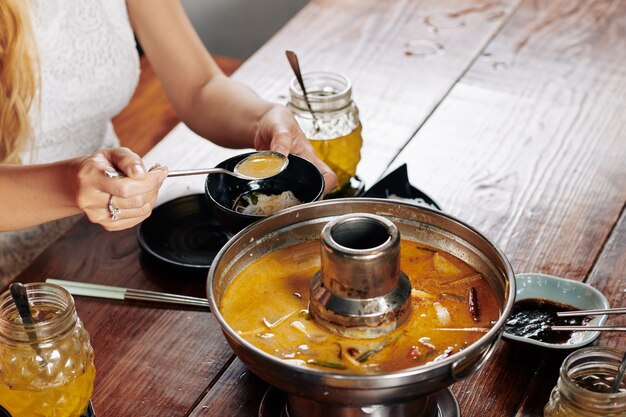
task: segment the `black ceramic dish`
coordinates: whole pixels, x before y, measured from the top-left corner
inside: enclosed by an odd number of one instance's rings
[[[226,174],[208,174],[205,184],[205,190],[211,207],[215,216],[222,225],[231,232],[235,233],[265,216],[249,215],[236,212],[233,208],[234,203],[240,195],[253,191],[257,191],[267,194],[279,194],[285,191],[292,191],[296,197],[303,203],[315,201],[322,197],[324,188],[324,179],[319,170],[310,162],[300,157],[293,155],[289,155],[289,164],[283,172],[273,177],[260,180],[242,180]],[[232,170],[238,162],[251,154],[247,153],[226,160],[217,165],[217,167]]]
[[[172,266],[199,269],[207,269],[217,253],[228,240],[231,235],[224,230],[220,224],[214,217],[204,194],[195,194],[178,198],[167,202],[155,208],[151,216],[142,222],[138,230],[138,240],[141,247],[149,256]]]
[[[431,198],[420,190],[410,184],[408,178],[407,165],[403,164],[392,172],[379,181],[364,193],[361,197],[386,198],[392,198],[395,196],[405,200],[414,200],[416,204],[420,204],[432,208],[441,210],[438,204]]]

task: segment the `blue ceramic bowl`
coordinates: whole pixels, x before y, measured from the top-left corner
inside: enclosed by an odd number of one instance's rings
[[[610,308],[607,298],[601,292],[589,285],[581,282],[538,273],[523,273],[515,275],[516,287],[515,301],[526,299],[542,299],[571,306],[581,310]],[[569,342],[564,344],[549,343],[511,334],[504,331],[503,338],[512,342],[517,342],[544,348],[559,350],[570,350],[579,348],[592,342],[599,336],[600,332],[594,331],[575,332]],[[607,319],[606,315],[593,317],[586,325],[604,325]]]

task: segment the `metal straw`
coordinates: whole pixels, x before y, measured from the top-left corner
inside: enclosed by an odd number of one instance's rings
[[[18,311],[32,347],[35,351],[37,355],[36,361],[41,365],[46,364],[37,341],[37,334],[35,329],[35,325],[30,308],[26,287],[21,283],[17,282],[10,285],[10,292]]]
[[[122,300],[133,300],[168,303],[172,304],[196,306],[197,307],[209,307],[209,303],[207,299],[176,294],[134,289],[105,285],[48,278],[46,282],[56,284],[64,288],[73,295],[89,296],[91,297]]]
[[[569,326],[568,324],[564,326],[551,326],[550,329],[554,331],[612,331],[621,332],[626,331],[626,326],[599,326],[573,325]]]
[[[569,311],[557,312],[557,317],[565,317],[586,316],[593,315],[616,314],[622,314],[626,313],[626,307],[622,307],[618,308],[601,309],[581,310],[577,310]]]

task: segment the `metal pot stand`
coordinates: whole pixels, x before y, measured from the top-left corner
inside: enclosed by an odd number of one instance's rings
[[[258,417],[292,417],[288,410],[287,403],[287,394],[274,387],[270,387],[263,396],[259,408]],[[443,389],[436,393],[436,406],[429,414],[422,416],[411,416],[414,417],[460,417],[461,415],[458,403],[454,395],[450,389]],[[371,417],[378,417],[376,414],[372,413]]]

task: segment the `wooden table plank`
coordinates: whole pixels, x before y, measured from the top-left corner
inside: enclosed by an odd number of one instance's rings
[[[327,70],[344,73],[353,81],[353,97],[359,108],[363,128],[364,146],[357,174],[370,186],[377,180],[397,153],[447,93],[519,4],[519,0],[483,1],[449,0],[382,1],[376,0],[313,0],[234,74],[235,78],[251,86],[268,100],[286,102],[289,82],[293,75],[285,57],[285,49],[294,50],[299,55],[302,71]]]
[[[626,145],[623,134],[626,124],[626,72],[622,69],[626,58],[626,3],[617,1],[526,1],[519,9],[395,161],[392,167],[407,162],[411,181],[431,195],[447,210],[482,231],[505,251],[517,272],[536,271],[582,280],[590,271],[622,210],[626,199]],[[464,416],[495,415],[513,415],[523,398],[521,386],[526,386],[547,358],[539,353],[525,363],[525,368],[509,373],[519,349],[504,345],[483,370],[466,381],[455,385]],[[513,374],[517,384],[504,384]]]
[[[626,32],[624,15],[626,5],[622,2],[576,2],[576,10],[569,1],[555,2],[542,1],[526,3],[468,72],[407,147],[394,162],[394,166],[408,162],[410,179],[439,201],[445,209],[483,231],[506,251],[517,271],[534,270],[581,279],[585,276],[618,216],[626,197],[626,145],[623,133],[626,127],[626,75],[622,66],[626,58],[626,36],[617,36]],[[507,62],[507,70],[493,70],[493,64]]]
[[[622,215],[618,223],[591,274],[588,283],[607,295],[610,305],[616,307],[626,307],[626,206],[622,210]],[[622,333],[612,332],[602,333],[600,339],[600,344],[606,346],[622,350],[626,350],[626,339]],[[609,317],[608,324],[616,326],[626,326],[626,315],[617,315]]]
[[[189,415],[189,417],[229,416],[236,416],[241,417],[258,415],[259,405],[268,389],[269,385],[248,370],[239,359],[236,358],[216,384],[198,404]]]

